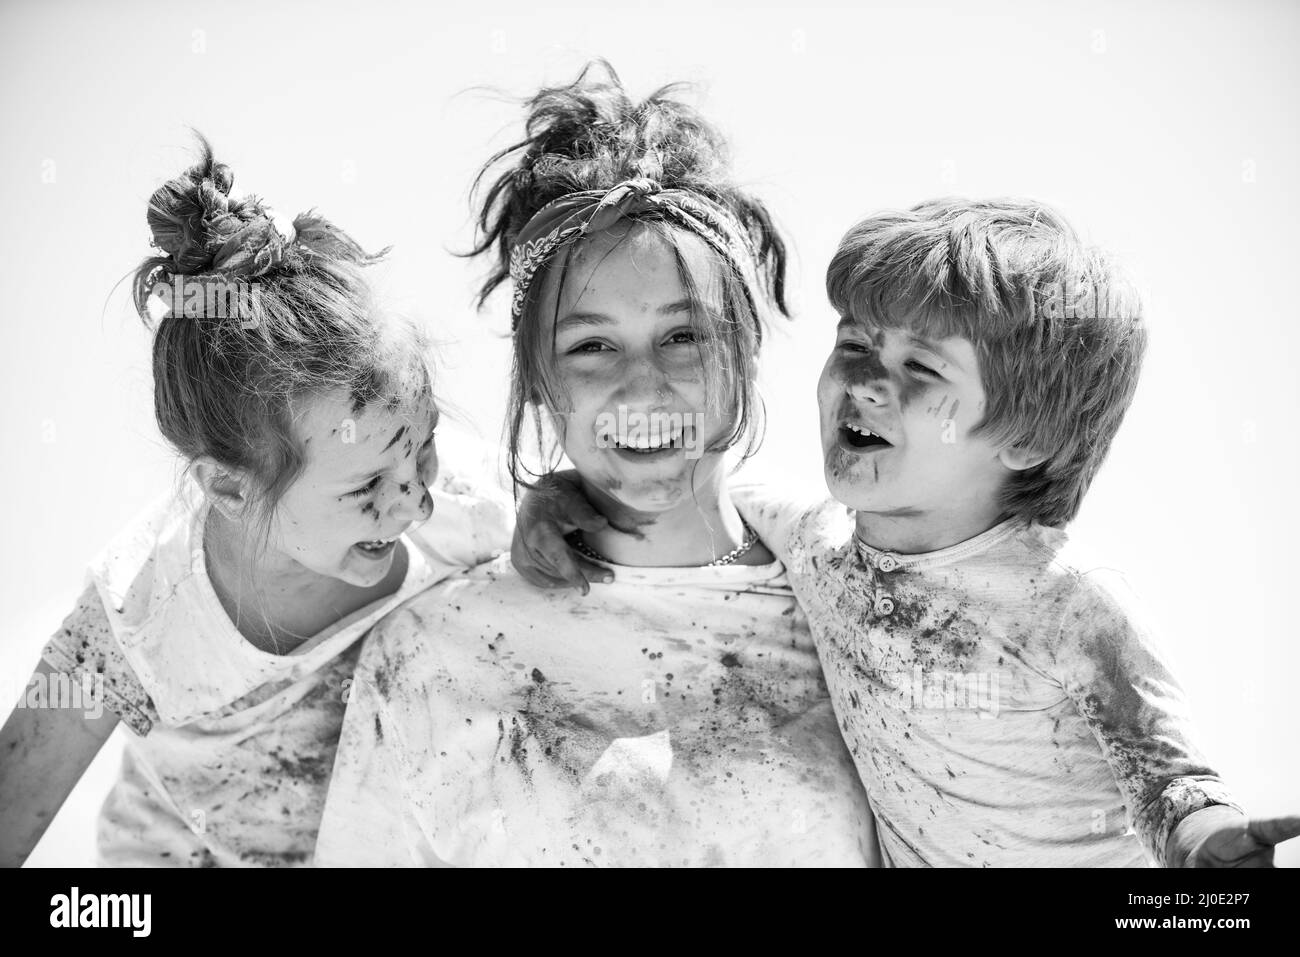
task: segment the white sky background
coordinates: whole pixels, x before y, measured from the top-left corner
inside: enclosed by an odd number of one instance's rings
[[[314,206],[369,247],[395,246],[380,274],[390,300],[430,323],[444,340],[442,388],[491,442],[498,439],[506,391],[508,307],[503,294],[480,316],[470,302],[482,265],[449,256],[472,239],[467,191],[478,164],[520,131],[517,106],[472,88],[489,86],[516,97],[573,77],[589,56],[608,56],[635,94],[679,78],[701,83],[698,101],[731,138],[739,177],[765,198],[794,243],[796,320],[766,345],[767,469],[813,486],[821,481],[814,386],[835,322],[822,291],[824,268],[840,235],[864,214],[938,195],[1025,195],[1055,204],[1089,237],[1118,251],[1145,290],[1153,342],[1137,401],[1074,529],[1125,569],[1164,627],[1164,641],[1192,701],[1206,749],[1252,813],[1300,811],[1294,682],[1300,674],[1295,605],[1300,496],[1296,496],[1297,312],[1289,289],[1300,249],[1299,63],[1300,6],[1287,2],[877,4],[657,3],[622,12],[607,3],[294,3],[264,2],[12,2],[0,7],[0,273],[5,341],[0,360],[6,546],[0,556],[0,683],[8,706],[80,587],[85,563],[125,521],[170,484],[176,468],[153,423],[147,339],[117,282],[149,252],[144,212],[151,190],[192,162],[190,125],[204,132],[234,171],[237,190],[256,192],[289,216]],[[32,863],[89,863],[93,816],[116,768],[111,745],[55,823]],[[1300,865],[1300,840],[1279,852],[1279,862]]]

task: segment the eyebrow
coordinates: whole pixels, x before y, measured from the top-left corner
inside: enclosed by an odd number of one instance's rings
[[[958,362],[945,350],[936,343],[909,333],[908,337],[911,344],[931,353],[937,357],[961,371],[966,371],[962,363]]]
[[[383,471],[383,469],[375,469],[356,476],[341,480],[341,484],[352,486],[362,482],[372,479]]]
[[[662,306],[656,311],[661,315],[674,315],[694,312],[695,306],[691,300],[684,298]]]
[[[612,318],[602,313],[586,312],[574,312],[566,315],[556,322],[556,331],[558,332],[572,326],[591,326],[609,324],[613,322]]]
[[[555,324],[557,332],[573,326],[594,326],[611,324],[616,321],[610,316],[604,313],[580,311],[568,313]],[[689,314],[695,312],[695,305],[690,299],[685,298],[662,305],[656,310],[657,314],[665,316],[672,315]]]
[[[950,353],[945,350],[936,343],[908,331],[907,336],[910,345],[931,353],[946,363],[951,365],[963,372],[967,371],[962,363],[954,359]],[[864,330],[867,328],[865,323],[860,322],[851,315],[843,315],[837,324],[837,331],[849,328],[859,328]]]

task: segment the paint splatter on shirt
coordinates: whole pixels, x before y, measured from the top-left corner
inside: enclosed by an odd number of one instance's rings
[[[88,588],[43,653],[45,661],[81,682],[83,675],[98,675],[89,685],[102,689],[104,703],[130,730],[119,775],[103,807],[98,824],[98,859],[107,866],[290,866],[310,864],[360,638],[382,616],[419,591],[507,548],[513,515],[504,496],[453,494],[443,487],[470,490],[450,476],[430,491],[435,500],[432,519],[403,536],[410,564],[400,590],[349,615],[283,656],[261,651],[242,637],[221,605],[207,576],[202,539],[207,504],[193,482],[139,516],[90,566]]]
[[[738,508],[788,566],[792,585],[808,615],[842,729],[872,803],[886,863],[907,866],[1137,866],[1164,862],[1166,840],[1181,818],[1208,805],[1234,801],[1195,746],[1187,705],[1130,590],[1118,574],[1086,559],[1062,531],[1009,520],[966,542],[934,552],[912,555],[884,552],[855,540],[853,515],[836,502],[804,509],[755,486],[732,490]]]
[[[581,595],[535,590],[516,574],[507,557],[446,581],[403,606],[367,637],[356,677],[318,844],[317,862],[324,866],[422,864],[552,866],[687,865],[864,865],[878,862],[869,808],[836,724],[810,635],[779,564],[702,568],[617,568],[617,581]]]

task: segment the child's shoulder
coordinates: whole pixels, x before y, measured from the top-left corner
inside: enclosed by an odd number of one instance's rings
[[[203,497],[188,475],[177,486],[157,496],[131,518],[87,563],[85,589],[58,631],[49,640],[42,654],[45,660],[68,674],[85,674],[103,683],[108,705],[138,733],[146,734],[158,718],[147,682],[151,671],[136,649],[141,637],[169,605],[174,605],[194,564],[190,541]],[[204,616],[190,616],[185,624],[190,628]]]
[[[1096,543],[1075,534],[1068,528],[1050,527],[1035,523],[1028,523],[1020,527],[1015,534],[1009,537],[1004,547],[1013,550],[1015,556],[1011,560],[1023,565],[1026,573],[1069,590],[1087,586],[1095,578],[1101,582],[1119,573],[1114,563]]]
[[[91,560],[88,567],[88,576],[97,588],[116,625],[140,624],[152,614],[158,603],[169,599],[180,580],[189,576],[195,561],[193,535],[204,502],[201,490],[186,476],[178,486],[157,497],[131,519]]]
[[[438,475],[431,489],[450,495],[468,496],[477,498],[508,499],[509,480],[502,470],[502,462],[498,449],[470,431],[449,425],[440,428],[437,437]]]
[[[1144,605],[1125,574],[1094,542],[1063,529],[1032,525],[1026,528],[1021,539],[1030,558],[1030,566],[1041,575],[1037,589],[1044,603],[1049,602],[1061,608],[1061,621],[1058,637],[1063,640],[1074,634],[1104,634],[1115,636],[1126,633],[1145,633],[1149,631]]]

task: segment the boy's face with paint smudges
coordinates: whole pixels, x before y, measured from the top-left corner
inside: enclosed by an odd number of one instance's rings
[[[693,313],[697,306],[720,315],[722,310],[711,256],[700,239],[684,235],[678,242],[679,252],[703,303],[695,304],[687,291],[672,247],[654,232],[634,225],[625,231],[611,230],[591,237],[569,258],[562,288],[558,289],[560,268],[548,271],[540,315],[554,326],[554,370],[569,407],[549,410],[565,451],[590,491],[609,497],[631,512],[649,515],[692,503],[693,493],[709,481],[722,464],[722,453],[704,451],[729,428],[729,413],[708,403],[704,361]],[[624,431],[619,423],[630,420],[637,425]]]
[[[970,430],[983,419],[986,401],[977,356],[970,341],[957,337],[926,341],[903,328],[882,329],[848,315],[837,326],[836,343],[822,370],[818,390],[825,476],[832,496],[856,511],[909,522],[935,521],[962,525],[962,516],[983,514],[996,507],[998,493],[1011,471],[1003,461],[1001,450]]]
[[[413,524],[427,520],[433,509],[427,486],[436,476],[438,463],[433,440],[439,412],[430,399],[425,399],[410,413],[399,414],[376,402],[355,411],[344,389],[311,399],[296,425],[307,456],[303,470],[278,503],[271,528],[270,547],[312,571],[364,588],[380,583],[391,569],[398,537]]]

